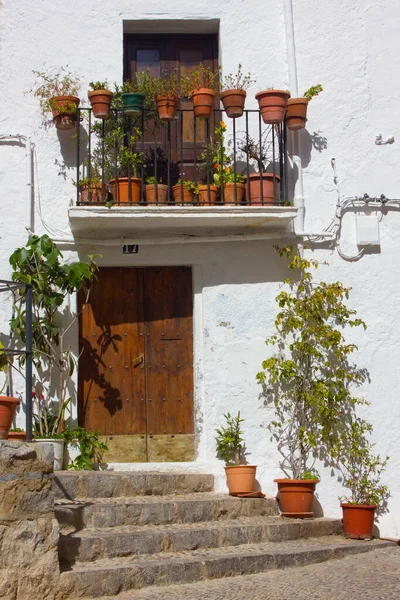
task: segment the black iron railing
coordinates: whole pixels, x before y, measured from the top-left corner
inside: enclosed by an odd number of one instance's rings
[[[0,292],[13,292],[24,287],[26,296],[26,319],[25,342],[25,349],[4,348],[0,349],[2,353],[13,355],[25,355],[25,396],[26,430],[26,438],[28,441],[32,439],[32,425],[33,417],[32,394],[32,363],[33,359],[32,338],[32,285],[14,281],[0,280]],[[7,389],[7,395],[11,391]]]
[[[173,121],[162,122],[152,114],[143,112],[137,116],[127,116],[120,110],[114,110],[107,120],[94,119],[91,109],[83,107],[78,114],[80,125],[77,136],[77,205],[123,205],[130,204],[144,206],[154,204],[169,205],[255,205],[288,204],[286,130],[285,124],[265,125],[258,110],[245,110],[243,116],[235,119],[224,118],[224,111],[214,110],[211,118],[206,120],[197,119],[192,109],[179,109]]]

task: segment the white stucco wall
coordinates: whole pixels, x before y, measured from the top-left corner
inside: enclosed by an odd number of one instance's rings
[[[0,135],[28,135],[35,147],[34,213],[35,231],[59,237],[70,234],[67,209],[70,202],[75,200],[75,145],[70,133],[43,126],[37,100],[23,92],[34,84],[33,68],[66,65],[82,77],[81,100],[85,99],[89,80],[121,81],[123,20],[202,20],[202,30],[215,30],[214,21],[219,19],[220,61],[225,72],[234,71],[239,62],[258,79],[254,92],[270,86],[289,88],[289,82],[282,1],[255,1],[231,0],[223,3],[155,0],[149,5],[131,0],[113,0],[59,3],[43,0],[39,2],[3,0],[0,4]],[[397,114],[400,84],[395,74],[399,72],[400,55],[397,31],[398,9],[391,0],[382,0],[379,4],[366,0],[319,0],[311,9],[308,0],[293,0],[299,91],[321,82],[325,92],[311,102],[307,129],[301,135],[306,215],[305,230],[319,231],[331,223],[339,194],[330,159],[335,158],[341,196],[381,195],[400,199],[400,184],[398,175],[400,126]],[[258,465],[258,478],[265,493],[274,494],[273,478],[279,474],[276,451],[264,426],[268,418],[254,377],[267,351],[263,341],[272,330],[276,310],[274,299],[285,271],[272,250],[272,242],[233,243],[144,246],[137,255],[123,257],[120,248],[81,247],[78,254],[82,257],[89,251],[103,252],[102,264],[131,266],[188,264],[193,266],[195,297],[195,378],[198,442],[198,459],[189,467],[217,474],[217,487],[223,490],[222,464],[215,458],[214,433],[225,411],[241,409],[250,461]],[[400,328],[396,313],[400,281],[400,212],[396,207],[382,212],[379,208],[381,245],[354,262],[343,260],[332,246],[320,243],[312,245],[316,258],[330,262],[318,272],[325,280],[340,280],[353,289],[350,302],[369,326],[366,332],[351,332],[358,346],[357,363],[368,368],[372,381],[363,391],[372,404],[366,412],[374,425],[374,438],[380,453],[391,457],[385,477],[391,488],[390,512],[379,521],[382,534],[400,536],[400,482],[397,475],[400,464],[399,397]],[[0,276],[9,276],[8,255],[26,240],[25,226],[28,220],[26,150],[23,144],[0,139],[0,189],[2,194]],[[326,516],[340,515],[337,497],[342,490],[334,477],[324,470],[317,494]],[[354,211],[347,211],[343,218],[341,250],[351,257],[357,254]],[[1,297],[0,331],[6,332],[10,304]],[[379,146],[374,143],[379,132],[385,138],[395,136],[395,144]],[[255,107],[254,95],[249,93],[248,107]],[[150,468],[172,468],[167,464]],[[103,52],[97,55],[98,44]]]

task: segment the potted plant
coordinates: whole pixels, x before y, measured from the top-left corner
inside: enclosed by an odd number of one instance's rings
[[[93,113],[96,118],[104,119],[109,117],[110,113],[113,94],[108,88],[108,84],[107,81],[102,82],[98,81],[96,82],[90,82],[89,85],[90,90],[88,93],[88,97],[92,107]]]
[[[261,143],[254,140],[251,136],[247,134],[244,139],[238,139],[238,150],[245,155],[249,167],[248,171],[248,175],[244,175],[244,179],[246,191],[246,203],[254,205],[271,205],[276,204],[279,198],[279,192],[280,176],[274,171],[267,171],[267,168],[271,168],[272,162],[270,159],[270,143],[265,132],[261,139]],[[256,172],[249,172],[250,168],[258,170]]]
[[[134,204],[139,204],[141,200],[141,188],[142,182],[139,170],[143,163],[143,153],[135,151],[132,147],[121,145],[119,150],[118,159],[118,179],[110,179],[111,190],[113,197],[113,202],[125,203],[130,202]]]
[[[348,434],[343,441],[343,445],[338,453],[339,457],[338,461],[343,478],[343,484],[348,490],[348,494],[340,497],[343,514],[343,527],[345,536],[354,539],[369,539],[373,537],[373,529],[375,514],[383,512],[385,503],[389,495],[388,486],[381,484],[381,476],[390,457],[383,459],[378,455],[374,454],[374,446],[367,437],[372,431],[372,426],[362,418],[353,419]]]
[[[307,112],[308,104],[313,98],[323,91],[322,85],[318,84],[318,85],[310,87],[304,94],[302,98],[290,98],[288,101],[286,111],[286,121],[287,127],[291,130],[297,130],[305,128],[305,126],[307,119]]]
[[[66,444],[66,451],[64,457],[64,467],[68,469],[79,470],[93,470],[93,466],[102,462],[103,454],[108,448],[107,445],[99,440],[99,431],[90,432],[81,427],[77,427],[72,429],[67,429],[62,433]]]
[[[167,77],[162,77],[154,78],[153,83],[155,96],[159,118],[163,121],[172,121],[175,117],[176,111],[179,106],[180,100],[180,88],[175,71]]]
[[[226,76],[221,78],[221,92],[220,97],[226,113],[229,118],[236,118],[243,115],[246,95],[246,90],[256,82],[252,78],[251,73],[244,75],[242,71],[242,65],[239,63],[237,73],[230,73]]]
[[[259,92],[255,96],[258,102],[262,118],[265,124],[278,124],[284,121],[287,103],[290,96],[289,90],[277,90],[272,87]]]
[[[74,128],[77,120],[77,111],[80,101],[77,96],[80,86],[80,82],[78,77],[66,68],[62,67],[60,69],[47,72],[33,71],[36,76],[37,80],[36,86],[29,91],[39,98],[42,112],[44,119],[50,111],[53,116],[53,121],[58,129],[64,130]]]
[[[226,425],[222,426],[216,430],[216,445],[217,455],[226,462],[225,470],[229,492],[232,495],[240,493],[249,493],[254,491],[255,476],[257,466],[240,464],[243,458],[243,433],[241,428],[241,424],[245,420],[240,418],[240,410],[236,416],[232,416],[229,412],[224,415]]]
[[[223,200],[225,204],[240,204],[243,202],[245,191],[245,180],[243,176],[238,173],[235,173],[232,166],[226,168],[223,177],[224,185]]]
[[[151,176],[146,178],[146,184],[145,188],[146,198],[147,203],[151,203],[166,204],[168,200],[168,186],[162,183],[162,177],[158,182],[155,176]]]
[[[12,428],[9,430],[8,437],[9,440],[20,441],[25,441],[26,439],[26,431],[21,428],[15,427],[17,428]]]
[[[106,191],[102,183],[100,176],[95,175],[88,177],[84,177],[79,180],[79,199],[80,203],[101,203],[105,201]],[[76,186],[76,182],[74,180],[73,184]]]
[[[263,369],[257,376],[265,402],[273,410],[273,416],[268,426],[281,458],[280,467],[287,479],[277,479],[278,486],[285,492],[293,486],[295,497],[288,507],[283,504],[286,497],[281,494],[281,508],[284,516],[303,517],[312,516],[313,491],[318,480],[313,474],[316,459],[322,457],[328,462],[337,460],[337,456],[348,434],[349,418],[355,405],[366,403],[352,395],[351,388],[365,382],[366,374],[349,362],[351,353],[355,350],[354,344],[344,342],[343,330],[349,327],[365,327],[363,321],[356,317],[356,311],[348,308],[345,303],[350,291],[339,282],[329,283],[314,281],[311,269],[319,267],[315,259],[308,260],[297,255],[291,247],[277,249],[280,256],[286,257],[289,269],[295,272],[294,278],[285,279],[286,289],[281,291],[276,298],[279,308],[275,323],[275,333],[267,338],[266,344],[275,350],[262,364]],[[296,507],[295,501],[305,499],[309,502]]]
[[[199,191],[199,185],[194,182],[190,180],[185,180],[180,178],[176,184],[172,188],[173,195],[175,203],[178,204],[182,203],[187,204],[192,204],[194,203]]]
[[[33,356],[33,402],[36,414],[34,427],[36,439],[62,440],[65,411],[72,399],[69,392],[70,382],[76,368],[76,361],[72,348],[67,342],[69,330],[75,326],[80,314],[70,314],[65,304],[65,297],[81,290],[88,302],[91,285],[97,269],[92,255],[87,263],[79,261],[66,264],[61,263],[62,255],[53,241],[46,235],[41,236],[31,235],[25,247],[17,248],[10,257],[13,281],[30,282],[32,286],[32,317],[33,321],[32,334]],[[10,328],[16,343],[25,344],[26,318],[26,294],[21,292],[14,299],[13,315],[10,321]],[[62,466],[62,456],[57,464]]]
[[[196,117],[205,118],[210,118],[212,115],[215,97],[219,88],[218,81],[218,71],[213,71],[210,67],[206,67],[201,63],[198,68],[192,71],[190,75],[183,77],[181,81],[182,90],[182,94],[191,98],[193,103],[194,113]]]
[[[0,439],[7,439],[16,411],[17,407],[20,403],[20,399],[8,396],[0,395]],[[0,370],[4,375],[5,380],[0,391],[1,395],[9,383],[9,373],[10,365],[9,360],[5,352],[2,351],[3,345],[0,341]]]
[[[154,111],[154,79],[151,75],[149,68],[143,71],[135,73],[132,81],[127,80],[124,83],[121,90],[122,106],[124,113],[129,116],[136,116],[141,114],[144,109],[148,112]]]

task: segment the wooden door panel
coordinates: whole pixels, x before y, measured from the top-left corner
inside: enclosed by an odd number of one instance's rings
[[[83,308],[80,321],[79,400],[79,420],[81,425],[92,431],[98,429],[109,449],[104,456],[104,461],[115,462],[169,461],[194,460],[192,313],[192,290],[191,269],[187,267],[161,267],[157,268],[101,268],[91,293],[90,302]]]
[[[80,376],[79,381],[79,394],[81,402],[80,418],[83,425],[91,430],[99,429],[102,435],[115,434],[146,434],[144,364],[134,360],[142,355],[144,360],[144,330],[141,298],[143,273],[139,270],[122,268],[102,268],[92,290],[89,303],[82,311],[80,346],[83,350],[79,363]]]
[[[189,434],[193,433],[193,378],[192,367],[193,363],[192,316],[192,290],[191,269],[187,267],[146,268],[144,279],[144,302],[146,338],[146,384],[148,431],[149,436],[154,435]]]

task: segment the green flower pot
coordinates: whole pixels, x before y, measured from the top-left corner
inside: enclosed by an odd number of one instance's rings
[[[140,114],[143,110],[144,105],[145,95],[140,93],[123,93],[122,96],[124,114],[125,113],[129,115],[133,115]]]

